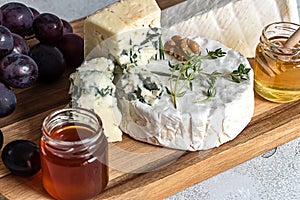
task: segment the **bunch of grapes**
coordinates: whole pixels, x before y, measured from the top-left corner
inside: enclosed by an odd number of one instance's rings
[[[0,118],[11,114],[15,109],[17,101],[13,88],[25,88],[30,87],[37,82],[46,83],[50,83],[58,79],[63,73],[67,66],[75,68],[79,66],[83,61],[83,38],[73,32],[72,26],[66,21],[51,13],[40,13],[35,9],[18,2],[4,3],[0,8]],[[13,174],[23,176],[30,176],[38,172],[40,168],[40,163],[38,146],[32,142],[25,140],[16,140],[9,143],[3,148],[1,157],[4,164]],[[0,129],[0,149],[2,148],[3,142],[3,134]],[[32,39],[36,41],[34,46],[30,46],[28,41]]]
[[[16,106],[16,97],[11,88],[26,88],[31,86],[37,82],[50,83],[60,78],[67,66],[77,67],[83,62],[83,38],[73,32],[72,26],[66,21],[51,13],[40,13],[35,9],[18,2],[11,2],[5,4],[0,7],[0,117],[4,117],[12,113]],[[34,38],[38,41],[34,46],[29,46],[28,40]]]

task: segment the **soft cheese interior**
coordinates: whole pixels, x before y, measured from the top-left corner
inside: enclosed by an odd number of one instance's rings
[[[114,142],[122,140],[122,133],[119,127],[121,116],[120,112],[116,107],[117,102],[115,96],[115,86],[112,81],[114,77],[113,73],[115,66],[112,61],[102,57],[103,58],[96,58],[84,63],[79,67],[75,73],[71,74],[70,79],[71,80],[70,93],[72,94],[71,107],[80,107],[92,110],[97,113],[100,117],[103,123],[104,134],[105,134],[109,142]]]
[[[202,77],[195,77],[192,91],[188,91],[183,97],[178,98],[178,105],[176,110],[170,96],[166,91],[153,105],[137,100],[133,101],[122,95],[118,98],[122,115],[122,119],[120,127],[123,131],[138,140],[154,144],[177,149],[194,151],[207,149],[220,146],[222,144],[235,138],[246,126],[252,118],[254,107],[253,78],[252,70],[249,75],[249,79],[240,83],[236,83],[227,78],[219,78],[216,83],[217,92],[216,96],[209,101],[204,103],[196,103],[207,97],[203,94],[207,87]],[[215,60],[203,61],[202,65],[205,72],[210,73],[215,71],[222,72],[233,71],[240,64],[244,64],[247,68],[251,68],[248,62],[242,55],[215,41],[199,38],[193,38],[200,44],[203,49],[215,50],[220,47],[228,53],[225,57]],[[163,88],[168,87],[170,81],[168,76],[158,75],[163,73],[170,74],[167,60],[161,61],[152,61],[144,68],[148,71],[134,71],[140,76],[131,76],[125,75],[116,86],[117,93],[121,94],[126,85],[137,85],[147,76],[158,85],[162,85]],[[125,94],[129,94],[137,89],[130,91],[125,91]]]

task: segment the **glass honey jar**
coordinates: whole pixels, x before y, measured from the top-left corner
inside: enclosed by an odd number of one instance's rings
[[[56,199],[69,200],[74,200],[89,199],[102,192],[108,184],[108,169],[107,165],[108,157],[108,143],[103,131],[101,118],[91,111],[79,108],[67,108],[55,111],[45,118],[42,125],[42,136],[40,142],[40,149],[42,176],[42,180],[44,188],[50,195]]]
[[[286,47],[285,44],[288,38],[297,31],[300,25],[288,22],[276,22],[271,24],[270,24],[264,28],[258,45],[257,45],[253,68],[254,72],[254,87],[256,92],[261,96],[269,101],[282,103],[294,101],[300,99],[300,42],[291,47]]]

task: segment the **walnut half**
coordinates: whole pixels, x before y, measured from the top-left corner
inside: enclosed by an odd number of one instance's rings
[[[186,60],[188,55],[190,56],[201,53],[200,46],[197,42],[192,40],[188,38],[184,38],[178,35],[174,35],[171,39],[172,40],[167,41],[164,46],[164,51],[170,55],[175,57],[176,58],[180,61],[184,61]]]

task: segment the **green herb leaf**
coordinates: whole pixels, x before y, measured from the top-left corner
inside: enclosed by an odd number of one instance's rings
[[[166,92],[170,95],[172,94],[168,87],[164,87],[166,88]]]
[[[176,103],[178,97],[183,97],[187,91],[187,86],[192,92],[193,86],[193,81],[196,74],[208,77],[207,81],[208,87],[204,94],[208,97],[202,100],[196,102],[201,103],[208,101],[212,98],[216,96],[217,91],[215,86],[218,77],[230,76],[234,82],[239,83],[243,80],[248,80],[248,74],[251,69],[246,67],[242,64],[239,65],[237,69],[231,72],[227,72],[221,73],[216,71],[210,74],[204,72],[201,66],[203,59],[217,59],[226,55],[226,52],[221,50],[223,49],[219,48],[213,51],[210,51],[206,49],[207,55],[204,56],[200,54],[192,56],[188,55],[188,60],[182,63],[172,64],[169,60],[168,64],[171,72],[169,80],[170,80],[170,88],[166,87],[166,90],[169,95],[172,96],[174,107],[177,108],[177,101]]]
[[[208,56],[208,58],[213,59],[218,59],[216,58],[224,57],[226,54],[226,52],[223,52],[221,48],[219,48],[214,51],[210,51],[207,49],[206,49]]]
[[[159,38],[159,56],[160,60],[164,60],[165,59],[164,48],[161,36]]]
[[[251,69],[250,68],[246,68],[243,64],[241,64],[239,65],[237,70],[235,70],[230,74],[233,81],[237,83],[239,83],[243,80],[247,80],[248,78],[248,73],[249,73]]]
[[[189,84],[191,92],[193,89],[193,84],[190,80]]]
[[[178,94],[177,93],[177,97],[183,97],[186,93],[186,91],[184,91]]]

